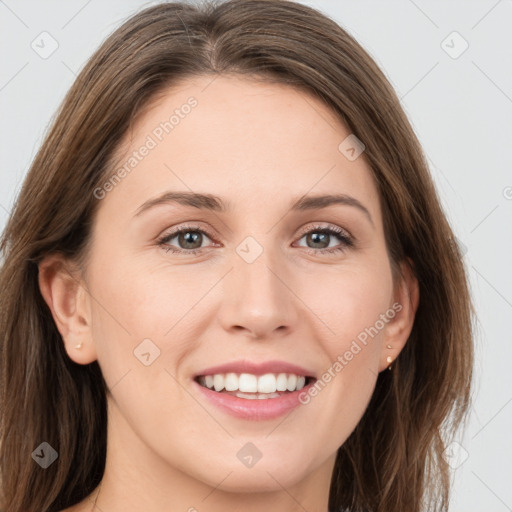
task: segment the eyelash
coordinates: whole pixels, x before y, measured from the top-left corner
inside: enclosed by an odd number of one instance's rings
[[[309,233],[319,233],[333,235],[337,237],[342,243],[337,247],[329,249],[319,249],[305,248],[308,253],[316,255],[319,253],[324,254],[331,255],[343,252],[348,248],[354,247],[355,243],[353,237],[344,230],[336,226],[325,227],[323,226],[314,226],[302,231],[299,240]],[[188,232],[199,232],[205,235],[214,242],[214,237],[210,235],[207,231],[197,226],[190,225],[188,226],[183,226],[179,229],[164,235],[157,240],[157,245],[167,252],[178,253],[185,253],[189,255],[194,255],[201,252],[204,248],[185,250],[187,249],[176,249],[166,244],[180,234]]]

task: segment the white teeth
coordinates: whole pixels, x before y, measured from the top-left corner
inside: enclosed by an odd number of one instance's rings
[[[259,376],[246,373],[239,374],[233,373],[221,374],[209,375],[201,377],[200,382],[203,386],[219,392],[223,390],[234,392],[235,391],[241,391],[237,396],[247,393],[261,393],[258,395],[246,395],[242,398],[268,398],[270,394],[274,394],[278,392],[290,391],[290,392],[302,389],[305,385],[306,377],[293,374],[288,374],[284,373],[274,374],[270,373]]]
[[[258,392],[263,393],[274,393],[276,390],[276,377],[272,374],[265,374],[258,378],[257,388]]]
[[[287,387],[288,391],[293,391],[296,389],[297,381],[297,376],[293,374],[290,374],[288,377]]]
[[[223,388],[224,390],[224,375],[220,374],[216,374],[215,376],[214,374],[213,382],[215,391],[221,391]]]
[[[232,373],[227,373],[224,379],[225,390],[230,391],[236,391],[238,388],[238,378],[236,374]]]
[[[277,391],[281,391],[282,392],[287,390],[287,385],[288,379],[286,374],[282,373],[280,373],[277,378],[276,381],[276,385]]]
[[[238,392],[234,395],[240,398],[251,399],[259,399],[257,398],[261,395],[253,394],[247,394],[240,392]],[[261,396],[263,396],[262,394]]]
[[[258,377],[251,374],[244,373],[239,376],[237,388],[243,392],[258,392]],[[236,378],[236,373],[235,376]]]
[[[279,393],[263,394],[248,394],[240,392],[238,392],[234,395],[240,398],[251,399],[268,399],[277,398],[281,396]]]

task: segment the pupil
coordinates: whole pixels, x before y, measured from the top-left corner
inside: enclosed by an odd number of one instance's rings
[[[311,241],[311,238],[314,244],[320,243],[321,244],[326,242],[326,239],[329,235],[325,233],[314,233],[309,235]],[[327,241],[327,245],[326,245],[321,248],[324,248],[329,245]],[[323,243],[322,240],[321,240],[323,237]]]
[[[197,248],[201,246],[201,234],[197,232],[193,232],[187,231],[188,232],[181,233],[180,236],[180,242],[184,242],[186,244],[196,242],[199,240],[199,244],[193,247],[186,247],[189,248]]]

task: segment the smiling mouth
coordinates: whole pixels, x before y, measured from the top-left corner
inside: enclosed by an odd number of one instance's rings
[[[225,394],[237,397],[251,400],[258,399],[269,399],[276,398],[299,391],[303,388],[316,380],[314,377],[305,376],[287,373],[256,375],[244,373],[241,374],[231,373],[226,374],[204,375],[197,376],[194,380],[203,387],[220,394]]]

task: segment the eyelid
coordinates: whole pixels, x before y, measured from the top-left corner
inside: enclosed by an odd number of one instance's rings
[[[349,239],[355,240],[355,238],[349,230],[333,224],[327,223],[325,225],[321,225],[315,222],[314,225],[308,224],[300,228],[299,229],[299,234],[303,236],[314,230],[322,230],[331,229],[335,231],[340,231],[340,233],[345,234]],[[176,235],[183,231],[190,230],[204,232],[209,238],[214,239],[216,235],[212,235],[208,228],[204,228],[198,224],[190,224],[184,223],[175,228],[170,228],[170,230],[157,238],[161,239],[166,238],[171,235]]]
[[[164,241],[170,239],[174,238],[182,232],[191,231],[195,231],[203,233],[207,235],[211,240],[215,242],[215,236],[211,234],[209,230],[203,227],[198,224],[194,224],[184,223],[186,224],[181,224],[174,228],[167,230],[161,235],[157,237],[157,243],[160,245],[164,245]],[[188,253],[192,253],[194,251],[204,250],[206,248],[201,248],[199,249],[190,249],[192,250],[177,249]]]
[[[321,225],[317,223],[313,225],[307,225],[301,229],[300,227],[300,232],[301,236],[302,236],[316,230],[320,231],[325,230],[331,230],[337,232],[342,235],[345,235],[349,240],[355,241],[355,237],[346,229],[340,226],[334,225],[335,224],[325,223],[328,225]]]
[[[332,255],[338,252],[342,252],[350,248],[355,246],[356,238],[346,229],[334,224],[327,223],[321,226],[318,222],[313,225],[309,224],[299,229],[299,240],[306,235],[312,232],[326,232],[339,238],[343,242],[338,246],[331,248],[317,249],[300,246],[308,252],[314,254],[319,254]],[[185,223],[171,229],[158,237],[157,244],[169,252],[192,255],[203,251],[209,247],[193,249],[183,249],[177,248],[173,249],[171,245],[166,247],[166,241],[174,238],[182,232],[193,231],[201,232],[217,244],[215,236],[210,233],[209,229],[203,227],[197,224]]]

